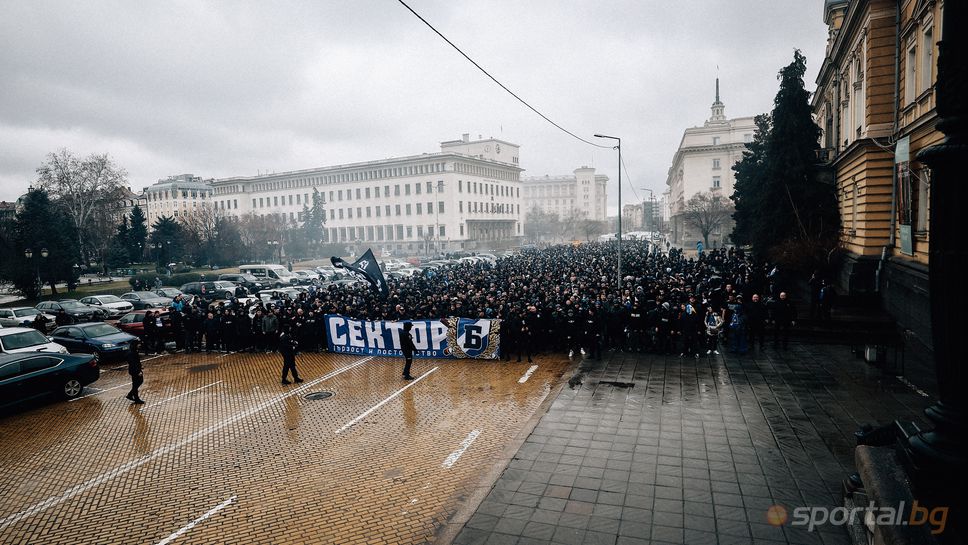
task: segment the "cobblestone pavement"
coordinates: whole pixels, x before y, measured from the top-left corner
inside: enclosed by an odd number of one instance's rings
[[[798,506],[842,506],[839,488],[844,477],[853,471],[854,431],[863,423],[888,423],[899,417],[924,423],[921,412],[934,397],[916,388],[930,388],[933,378],[910,379],[918,385],[905,384],[855,358],[842,346],[795,345],[782,353],[771,349],[741,357],[728,354],[696,360],[638,354],[608,353],[603,364],[592,367],[580,386],[562,391],[466,524],[451,526],[457,544],[691,544],[849,544],[844,528],[824,526],[813,532],[788,525],[768,525],[767,509],[778,503],[790,513]]]
[[[298,363],[304,385],[280,385],[281,358],[262,354],[173,354],[146,361],[142,396],[148,404],[138,408],[122,398],[130,384],[125,369],[103,369],[101,379],[84,392],[87,396],[71,402],[49,402],[0,417],[0,543],[60,544],[197,543],[281,544],[288,543],[422,543],[433,539],[434,532],[476,492],[492,485],[496,463],[536,413],[572,364],[565,358],[541,357],[526,381],[531,364],[449,360],[417,360],[412,373],[419,379],[410,383],[400,380],[402,360],[316,354],[300,355]],[[330,399],[311,401],[303,395],[317,391],[334,392]]]

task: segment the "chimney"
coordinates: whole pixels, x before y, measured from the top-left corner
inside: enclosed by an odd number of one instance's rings
[[[462,142],[469,142],[469,133],[463,133],[462,136]]]

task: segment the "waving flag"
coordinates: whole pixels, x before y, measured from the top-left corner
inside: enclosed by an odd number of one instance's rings
[[[380,267],[373,254],[371,249],[368,249],[359,260],[351,264],[346,262],[341,258],[335,256],[331,257],[331,262],[335,267],[344,269],[354,277],[362,281],[368,282],[383,298],[387,298],[389,294],[385,278]]]

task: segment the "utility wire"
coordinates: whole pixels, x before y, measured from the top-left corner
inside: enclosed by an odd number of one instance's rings
[[[626,178],[628,181],[629,186],[632,190],[632,191],[635,196],[636,200],[641,201],[637,192],[634,185],[632,184],[631,177],[625,164],[624,158],[622,158],[622,167],[625,172]]]
[[[428,27],[489,78],[516,99],[539,116],[560,130],[578,140],[592,146],[609,150],[612,146],[598,144],[583,138],[566,129],[545,115],[527,102],[515,93],[493,76],[426,20],[412,8],[403,0],[398,0],[403,6]]]

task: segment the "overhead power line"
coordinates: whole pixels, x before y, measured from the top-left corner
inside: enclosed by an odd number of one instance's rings
[[[563,127],[538,110],[511,90],[492,75],[426,20],[412,8],[403,0],[398,0],[403,6],[441,38],[484,74],[508,93],[532,111],[551,124],[560,130],[578,140],[592,146],[609,150],[612,146],[598,144],[581,137]]]

